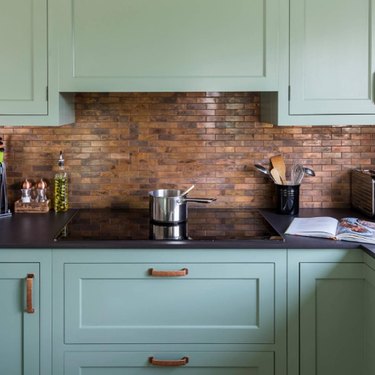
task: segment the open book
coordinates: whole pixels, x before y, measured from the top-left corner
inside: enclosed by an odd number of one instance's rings
[[[327,238],[338,240],[351,241],[375,244],[375,222],[372,222],[356,218],[350,217],[343,218],[339,220],[331,217],[314,217],[310,218],[294,218],[292,222],[284,234],[304,236]]]

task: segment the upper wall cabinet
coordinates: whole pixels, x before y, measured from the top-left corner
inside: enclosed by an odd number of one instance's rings
[[[47,0],[2,0],[1,4],[0,21],[0,40],[1,52],[0,75],[0,113],[6,115],[23,115],[47,114],[48,107],[47,100]]]
[[[373,100],[374,48],[371,11],[372,13],[371,0],[347,0],[343,1],[331,0],[291,0],[290,39],[290,115],[319,114],[375,114],[375,106]]]
[[[286,7],[290,6],[290,35],[287,34],[288,14],[283,13],[282,49],[288,51],[289,46],[289,62],[287,53],[283,55],[284,62],[280,65],[282,80],[278,98],[272,100],[278,100],[278,109],[276,113],[276,122],[280,124],[327,124],[375,124],[374,83],[375,61],[375,35],[374,31],[375,9],[373,0],[283,0]],[[270,96],[265,96],[265,111],[271,110],[267,107]],[[268,113],[264,120],[270,119]]]
[[[7,125],[57,125],[74,122],[74,116],[72,95],[58,94],[57,82],[56,35],[52,8],[48,0],[1,0],[0,13],[0,49],[1,53],[0,64],[0,126]]]
[[[60,91],[224,91],[278,90],[278,71],[277,67],[278,47],[278,0],[106,0],[59,0],[60,28],[60,64],[59,87]]]

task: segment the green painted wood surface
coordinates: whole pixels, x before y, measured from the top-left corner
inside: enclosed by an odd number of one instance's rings
[[[95,352],[67,352],[65,359],[65,370],[64,375],[118,375],[122,374],[133,375],[174,374],[209,375],[274,375],[274,367],[273,352],[204,352],[188,351],[186,352],[138,352],[134,353],[114,352],[99,353]],[[189,357],[189,363],[185,366],[174,368],[159,367],[151,366],[148,362],[148,358],[152,356],[161,360],[179,359],[185,356]]]
[[[345,339],[355,323],[351,321],[345,324],[338,336],[336,331],[332,330],[332,335],[327,342],[322,344],[322,350],[333,341],[338,341],[338,345],[332,345],[326,353],[321,353],[322,357],[317,357],[317,347],[313,344],[320,345],[323,337],[321,333],[317,335],[323,327],[329,325],[330,320],[334,320],[331,326],[337,330],[337,323],[342,322],[349,314],[353,313],[354,303],[349,302],[351,297],[357,298],[352,292],[360,284],[365,285],[363,273],[359,275],[359,280],[354,277],[358,271],[358,267],[364,267],[363,260],[363,252],[359,250],[329,249],[288,249],[288,342],[288,375],[301,375],[310,374],[313,370],[315,375],[322,375],[321,369],[329,356],[337,362],[337,358],[346,354],[355,343],[349,341],[347,349]],[[355,348],[352,354],[346,357],[343,362],[350,360],[356,363],[363,358],[363,352],[360,353],[359,359],[354,356],[359,352]],[[348,283],[350,285],[348,294],[337,294],[335,290],[342,291]],[[345,306],[346,302],[350,306],[348,311],[338,311],[340,306]],[[343,352],[337,351],[341,346],[345,346]],[[328,309],[328,315],[324,314],[322,309]],[[329,293],[332,289],[334,295],[330,298]],[[363,340],[359,342],[359,347],[363,347]],[[313,266],[311,270],[305,267]],[[352,264],[356,270],[351,270]],[[358,374],[362,374],[359,367]],[[340,276],[336,278],[335,272]],[[334,271],[338,265],[338,271]],[[363,290],[359,294],[363,296]],[[359,308],[363,311],[361,304]],[[337,322],[335,314],[337,312]],[[330,326],[326,329],[330,331]],[[319,346],[319,355],[321,350]]]
[[[234,91],[277,90],[278,12],[278,0],[194,0],[190,1],[176,0],[110,0],[105,2],[98,0],[59,0],[61,19],[60,50],[60,91]]]
[[[335,374],[348,375],[352,374],[365,375],[363,358],[364,348],[364,293],[365,281],[363,264],[349,263],[332,264],[328,263],[301,263],[300,268],[300,343],[300,375],[328,375]]]
[[[342,2],[335,0],[280,0],[279,61],[279,92],[261,92],[261,121],[281,125],[367,125],[375,124],[374,110],[374,42],[373,31],[375,7],[372,0],[346,0]],[[289,85],[291,101],[289,100]]]
[[[375,259],[370,257],[366,253],[365,258],[366,263],[365,272],[365,276],[366,284],[365,282],[364,301],[365,326],[364,339],[364,374],[375,374],[375,355],[374,357],[375,349],[375,291]]]
[[[362,114],[375,114],[373,76],[375,70],[374,53],[374,5],[372,0],[346,0],[342,1],[332,0],[290,0],[290,106],[289,115]]]
[[[201,264],[193,263],[103,264],[66,264],[64,268],[65,332],[65,343],[82,343],[274,343],[275,296],[274,285],[274,277],[275,267],[273,263],[265,264]],[[177,270],[186,268],[190,271],[186,277],[152,277],[148,273],[151,268],[162,270]]]
[[[209,250],[155,249],[72,249],[58,250],[53,251],[53,348],[54,375],[75,375],[80,372],[94,375],[167,373],[165,368],[155,368],[147,365],[148,356],[156,355],[166,359],[169,355],[178,356],[188,355],[192,359],[187,367],[168,371],[205,375],[234,374],[238,375],[261,374],[287,375],[286,368],[286,250],[232,249]],[[166,279],[148,280],[148,270],[150,266],[159,269],[165,265],[174,269],[188,266],[190,279]],[[259,328],[252,326],[256,304],[250,306],[254,298],[253,288],[258,283]],[[247,315],[233,310],[232,302],[250,311]],[[88,312],[87,307],[93,303],[102,314]],[[130,312],[129,325],[119,311]],[[146,305],[137,316],[134,311],[134,304],[139,307]],[[82,301],[82,315],[77,314],[78,300]],[[81,292],[77,302],[76,287],[78,282],[81,286]],[[268,303],[268,291],[272,291],[273,302]],[[138,332],[144,339],[140,340],[132,330]],[[84,317],[77,327],[77,316]],[[269,324],[263,317],[273,316]],[[266,338],[265,342],[256,339],[262,336]],[[64,309],[71,303],[74,309]],[[254,342],[247,343],[249,335]],[[105,293],[112,284],[114,288]],[[116,323],[108,325],[109,319]],[[165,295],[168,290],[174,294]],[[179,290],[184,292],[176,297]],[[167,343],[168,337],[174,340]],[[161,304],[165,305],[164,312]]]
[[[0,115],[36,115],[47,114],[47,99],[46,95],[47,81],[47,0],[1,0],[0,25],[0,48],[1,52],[0,73]]]
[[[40,340],[39,321],[40,317],[39,310],[39,265],[36,263],[0,263],[0,298],[1,302],[0,313],[0,374],[15,375],[40,375]],[[34,273],[33,302],[35,313],[29,314],[25,312],[26,304],[26,277],[28,273]]]

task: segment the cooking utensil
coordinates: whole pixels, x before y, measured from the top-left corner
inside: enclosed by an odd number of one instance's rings
[[[187,226],[189,225],[185,222],[181,223],[175,224],[164,224],[150,223],[150,239],[157,240],[187,240],[189,239],[187,231],[188,230]]]
[[[149,192],[149,206],[151,219],[155,222],[160,223],[179,223],[184,222],[188,219],[187,204],[188,202],[205,203],[210,203],[216,200],[215,198],[186,198],[182,195],[183,191],[175,189],[160,189]]]
[[[181,197],[186,196],[195,186],[194,184],[187,189],[181,194]]]
[[[262,173],[267,175],[275,184],[276,182],[273,176],[271,175],[270,170],[263,166],[259,164],[256,164],[254,165],[256,169]]]
[[[282,185],[283,183],[280,176],[279,171],[277,169],[273,168],[274,169],[271,169],[270,173],[275,183],[279,185]]]
[[[293,165],[291,173],[291,181],[293,185],[298,185],[301,183],[305,173],[304,171],[304,167],[300,164],[296,164],[294,165]]]
[[[278,171],[282,183],[283,185],[286,181],[286,167],[284,159],[282,156],[282,155],[271,156],[270,160],[273,167],[275,169]]]
[[[307,167],[303,167],[304,173],[309,176],[315,176],[315,174],[314,170],[311,170],[313,169]]]
[[[255,168],[262,173],[268,175],[270,178],[270,174],[268,169],[260,164],[254,164]]]

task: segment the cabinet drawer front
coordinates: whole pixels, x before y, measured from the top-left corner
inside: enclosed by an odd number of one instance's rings
[[[64,375],[121,375],[125,373],[128,375],[145,375],[177,373],[196,375],[274,375],[274,358],[272,352],[216,352],[170,353],[163,352],[163,353],[140,352],[132,353],[110,352],[69,352],[65,354]],[[186,357],[189,359],[187,364],[179,367],[166,367],[154,366],[149,363],[149,357],[157,358],[163,360],[174,360]]]
[[[65,264],[65,343],[274,343],[274,263],[217,264]],[[151,276],[150,269],[154,269],[158,275],[160,271],[175,271],[186,269],[187,275],[171,277]]]

